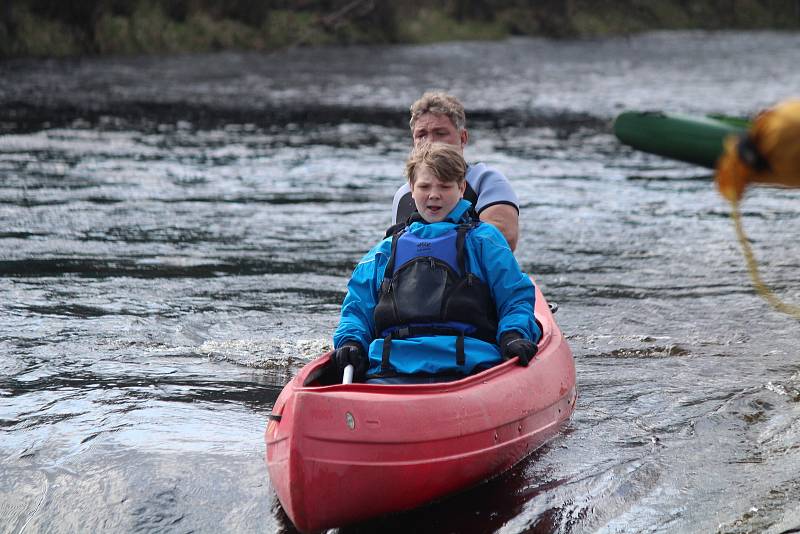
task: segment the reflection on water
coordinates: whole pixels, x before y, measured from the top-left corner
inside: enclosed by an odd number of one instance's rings
[[[446,84],[474,109],[467,159],[484,161],[506,172],[522,200],[519,260],[561,310],[556,316],[577,356],[579,403],[570,428],[515,469],[482,486],[418,510],[341,531],[440,532],[784,532],[800,526],[798,435],[800,388],[796,322],[769,309],[750,289],[725,206],[705,171],[620,147],[609,131],[611,117],[625,107],[748,114],[785,96],[786,87],[799,87],[798,70],[774,67],[790,63],[800,43],[796,34],[659,33],[626,39],[565,42],[531,40],[404,47],[297,50],[269,58],[253,54],[8,63],[0,66],[0,266],[0,499],[1,531],[293,531],[270,489],[263,460],[265,419],[280,389],[303,364],[328,348],[349,271],[389,223],[389,206],[408,148],[405,108],[424,88]],[[800,231],[797,191],[754,190],[744,202],[745,224],[769,285],[797,302],[800,253],[789,238]]]

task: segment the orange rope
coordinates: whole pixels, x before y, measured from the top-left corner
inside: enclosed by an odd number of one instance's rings
[[[774,308],[795,318],[800,320],[800,307],[785,302],[774,293],[762,280],[759,274],[758,265],[742,225],[741,215],[738,201],[731,201],[732,208],[731,216],[735,226],[737,237],[742,249],[752,283],[756,292]]]

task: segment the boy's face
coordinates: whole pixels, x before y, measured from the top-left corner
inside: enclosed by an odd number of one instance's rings
[[[415,173],[415,180],[410,186],[417,210],[425,221],[430,223],[442,221],[462,198],[466,185],[466,181],[457,182],[453,181],[447,182],[438,179],[426,165],[419,165]]]

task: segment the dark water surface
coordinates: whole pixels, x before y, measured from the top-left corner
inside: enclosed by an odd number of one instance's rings
[[[268,56],[230,53],[195,56],[0,63],[0,477],[0,532],[293,532],[269,484],[263,459],[265,419],[282,385],[306,362],[329,346],[349,271],[389,223],[390,201],[409,145],[405,109],[425,89],[441,86],[461,96],[472,113],[467,159],[484,161],[506,172],[522,200],[522,236],[516,256],[560,309],[557,317],[576,354],[580,400],[568,430],[515,469],[490,483],[423,509],[341,532],[788,532],[800,527],[800,323],[769,308],[751,289],[725,204],[711,186],[709,171],[630,151],[610,134],[610,120],[623,108],[749,114],[799,92],[800,35],[792,33],[657,33],[625,39],[556,42],[544,40],[290,51]],[[800,302],[800,192],[761,189],[746,196],[744,220],[767,282],[789,301]]]

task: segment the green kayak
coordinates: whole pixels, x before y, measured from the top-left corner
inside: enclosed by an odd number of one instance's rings
[[[750,123],[747,119],[715,115],[697,116],[674,113],[627,111],[620,114],[615,120],[613,130],[619,141],[636,149],[669,158],[710,168],[714,168],[717,160],[723,151],[723,141],[728,135],[745,133]]]

